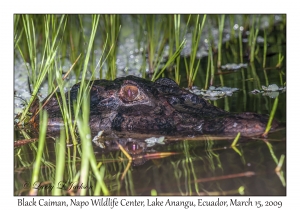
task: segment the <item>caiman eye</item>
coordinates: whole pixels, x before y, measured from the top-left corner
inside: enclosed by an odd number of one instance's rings
[[[120,96],[123,101],[126,102],[130,102],[137,101],[141,99],[142,99],[141,94],[137,86],[131,85],[125,85],[127,86],[123,86],[120,92]]]

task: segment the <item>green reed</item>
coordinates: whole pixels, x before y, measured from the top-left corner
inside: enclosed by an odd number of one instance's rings
[[[107,56],[107,65],[108,69],[107,70],[106,79],[115,79],[117,74],[117,68],[116,63],[118,44],[118,37],[121,29],[120,20],[120,15],[103,15],[103,20],[104,24],[103,31],[103,36],[107,42],[108,47],[107,48],[105,43],[103,49],[105,55]]]
[[[188,82],[188,87],[192,87],[200,65],[200,59],[198,59],[198,62],[195,61],[196,59],[198,49],[200,40],[204,26],[206,18],[206,15],[203,15],[201,24],[200,21],[200,15],[196,15],[198,16],[192,17],[196,19],[195,20],[194,29],[192,33],[192,41],[193,45],[191,50],[190,61],[188,65],[186,58],[185,60],[184,58]]]
[[[263,56],[263,69],[264,75],[266,82],[266,86],[270,85],[269,84],[269,82],[266,70],[265,67],[266,69],[266,63],[267,47],[267,33],[265,28],[264,31],[264,41]]]
[[[21,15],[15,15],[13,16],[14,20],[14,50],[16,50],[18,45],[19,45],[19,41],[22,40],[24,30],[22,26],[21,28],[20,25],[22,25],[21,20]]]
[[[258,17],[255,15],[253,15],[252,21],[252,25],[250,29],[249,41],[248,42],[250,50],[250,62],[254,62],[254,60],[256,53],[256,45],[258,33],[259,31],[260,17]]]
[[[25,65],[28,71],[29,78],[33,88],[32,96],[29,101],[25,109],[22,113],[20,119],[21,123],[25,118],[32,103],[36,97],[39,89],[42,83],[53,66],[57,53],[60,43],[58,39],[61,30],[64,30],[65,16],[61,16],[60,20],[51,18],[51,15],[44,16],[44,37],[45,35],[44,44],[44,49],[40,57],[37,51],[37,43],[35,35],[36,33],[34,20],[32,16],[28,15],[22,15],[22,20],[24,31],[26,38],[27,39],[23,38],[22,41],[26,41],[28,53],[29,57],[27,58],[23,55],[25,50],[21,48],[19,41],[16,46],[19,52],[25,63],[27,59],[29,59],[29,66]],[[58,26],[56,31],[50,34],[50,21],[54,22],[58,21]],[[49,42],[52,40],[52,43]]]
[[[186,35],[190,20],[191,16],[192,15],[189,15],[185,28],[182,34],[181,33],[181,15],[175,15],[170,17],[174,18],[174,23],[173,27],[171,27],[172,25],[170,24],[170,28],[172,28],[174,27],[174,31],[175,47],[176,49],[180,49],[180,46],[182,42],[183,44],[184,38],[180,43],[180,40],[183,38],[180,38]],[[177,84],[180,84],[181,75],[180,74],[180,58],[179,55],[176,59],[175,72],[175,80]],[[172,30],[170,29],[170,49],[172,49],[169,54],[171,55],[173,52],[173,47],[171,48],[173,42],[171,41],[173,36]]]
[[[272,122],[274,118],[275,113],[277,109],[278,103],[278,99],[279,101],[278,97],[276,97],[273,104],[269,119],[264,133],[263,136],[267,136],[267,135],[271,128]]]
[[[231,145],[231,147],[235,147],[240,137],[240,131],[236,136]]]
[[[78,129],[81,141],[82,149],[81,161],[80,178],[80,183],[83,183],[84,185],[88,185],[88,175],[91,169],[96,178],[99,185],[98,189],[102,191],[103,195],[109,195],[109,192],[105,184],[103,178],[104,180],[104,169],[98,170],[97,163],[93,149],[92,144],[92,138],[90,129],[89,124],[89,114],[90,110],[89,109],[90,105],[89,103],[90,99],[89,98],[89,94],[88,94],[83,97],[82,111],[82,115],[80,115],[77,122],[78,126]],[[87,190],[83,189],[80,191],[80,195],[85,195]],[[100,192],[96,192],[94,193],[100,194]],[[105,166],[101,166],[102,169]]]
[[[59,185],[62,180],[64,180],[65,162],[66,140],[65,142],[65,132],[63,128],[60,133],[60,137],[59,142],[56,143],[57,147],[56,156],[56,162],[55,179],[54,188],[52,196],[53,195],[60,195],[62,194],[61,189],[58,188]]]
[[[222,62],[221,57],[222,49],[223,41],[222,43],[223,33],[225,19],[225,15],[221,15],[221,16],[222,17],[218,16],[219,30],[219,34],[218,49],[218,56],[217,67],[220,68],[221,66],[221,60]]]
[[[97,28],[99,23],[100,15],[92,15],[92,26],[91,33],[88,45],[86,54],[85,56],[83,68],[81,74],[81,82],[82,80],[78,93],[76,103],[76,107],[74,111],[74,125],[76,121],[79,113],[83,98],[83,96],[89,92],[89,87],[85,84],[86,75],[88,68],[90,57],[92,53],[93,44],[95,39]],[[92,78],[88,79],[91,80],[91,79]]]
[[[211,64],[212,58],[211,60],[212,54],[209,52],[207,60],[208,60],[207,66],[206,69],[205,84],[204,89],[207,90],[209,85],[209,73],[211,65],[210,62]]]
[[[31,185],[29,186],[36,186],[36,183],[40,182],[39,176],[40,174],[41,165],[43,161],[42,154],[43,156],[44,150],[46,137],[47,123],[48,119],[47,112],[43,111],[40,115],[40,126],[39,135],[38,150],[36,154],[36,158],[34,163],[33,166],[33,171],[31,181]],[[35,189],[33,188],[32,187],[29,193],[31,195],[35,195],[37,194]]]
[[[266,62],[267,48],[267,33],[265,28],[264,30],[264,42],[263,57],[263,68],[267,67],[266,66]]]
[[[145,16],[141,16],[140,18],[144,20],[145,19],[146,26],[145,30],[147,31],[148,58],[149,70],[150,74],[153,74],[155,71],[155,67],[159,65],[161,61],[162,57],[162,53],[165,45],[166,39],[164,39],[165,34],[165,30],[163,28],[164,24],[166,24],[166,20],[164,16],[158,15],[159,16],[153,15],[147,15]],[[162,31],[162,33],[157,33],[157,31]],[[143,22],[145,21],[140,21]]]
[[[209,48],[210,62],[210,66],[208,67],[210,70],[210,80],[209,84],[210,86],[213,85],[214,81],[214,73],[215,71],[214,62],[213,58],[214,60],[212,45],[213,44],[209,43]]]
[[[89,165],[89,159],[90,155],[89,153],[89,149],[92,143],[91,142],[92,138],[91,140],[90,128],[87,126],[89,122],[89,111],[88,107],[89,105],[88,101],[89,99],[85,97],[85,99],[83,105],[83,113],[85,113],[85,115],[80,116],[78,120],[77,119],[78,128],[80,136],[82,143],[81,165],[80,172],[80,183],[81,183],[86,186],[88,185]],[[79,193],[81,194],[79,195],[86,195],[86,189],[82,189]]]
[[[64,58],[69,58],[70,63],[74,64],[75,62],[77,66],[75,66],[73,71],[71,71],[75,74],[77,83],[80,79],[83,63],[83,58],[78,61],[77,60],[79,55],[84,54],[83,52],[85,51],[85,46],[87,42],[87,38],[84,32],[85,30],[90,29],[88,25],[83,25],[83,16],[81,15],[69,15],[67,16],[68,20],[66,30],[64,33],[63,40],[63,44],[61,47],[61,55],[63,59],[61,59],[61,63],[63,67],[68,59]]]
[[[243,63],[243,53],[244,55],[243,50],[242,35],[243,29],[241,25],[238,30],[238,34],[239,48],[240,62],[241,63]]]
[[[284,59],[284,57],[281,52],[280,52],[278,56],[278,62],[276,66],[276,68],[280,68],[282,65],[282,63]]]
[[[235,15],[228,15],[229,17],[230,25],[231,29],[230,34],[231,39],[235,44],[237,41],[237,40],[235,36],[235,31],[236,29],[234,27],[235,23],[236,25],[235,20]]]
[[[184,46],[186,42],[184,38],[180,43],[179,38],[179,32],[180,28],[175,29],[170,31],[170,25],[174,25],[173,24],[172,16],[154,15],[139,15],[138,17],[141,28],[139,29],[146,31],[147,38],[146,39],[146,45],[145,49],[147,49],[149,70],[149,75],[152,81],[158,78],[163,74],[165,69],[172,67],[175,60],[179,66],[179,62],[178,60],[180,53]],[[165,63],[164,52],[167,40],[169,41],[169,46],[170,46],[168,58]],[[176,21],[173,22],[179,27],[181,27],[177,17]],[[177,78],[177,82],[179,77],[178,71],[175,75]],[[175,50],[173,50],[173,45],[175,39]],[[169,27],[165,27],[165,25],[169,26]],[[177,66],[175,69],[179,67]],[[157,32],[160,31],[160,33]]]
[[[159,70],[159,66],[157,66],[152,77],[152,81],[154,81],[159,78],[166,68],[170,66],[176,59],[177,58],[180,56],[180,52],[181,52],[186,42],[186,40],[184,39],[174,53],[171,55],[170,56],[168,60],[164,66]]]
[[[57,166],[55,182],[57,187],[57,182],[62,181],[62,177],[64,173],[61,167],[65,161],[64,157],[62,155],[65,145],[64,141],[69,139],[68,135],[71,134],[73,140],[73,144],[77,145],[77,138],[75,135],[75,125],[71,123],[75,123],[83,100],[83,96],[87,94],[89,90],[87,85],[83,83],[80,87],[77,100],[73,107],[67,101],[71,101],[68,94],[64,94],[65,81],[64,81],[61,63],[59,59],[59,52],[65,51],[63,52],[66,53],[65,48],[58,43],[58,38],[65,30],[67,23],[67,17],[63,16],[59,19],[49,15],[45,15],[44,18],[43,33],[42,34],[45,39],[44,45],[42,47],[42,56],[39,55],[36,49],[37,47],[35,37],[35,26],[33,17],[29,16],[25,16],[18,19],[16,17],[16,22],[22,18],[23,18],[24,31],[26,31],[27,48],[29,49],[29,58],[33,61],[28,69],[30,77],[34,87],[33,96],[37,94],[39,88],[46,75],[48,75],[50,89],[55,90],[58,88],[62,94],[59,103],[66,132],[65,133],[66,137],[62,134],[60,142],[59,152],[57,152]],[[94,15],[92,19],[91,36],[88,44],[82,69],[80,72],[81,78],[83,82],[87,76],[88,67],[93,47],[95,36],[99,22],[100,15]],[[96,170],[96,164],[95,159],[90,160],[92,168],[96,175],[99,184],[97,189],[101,190],[101,194],[107,195],[108,192],[103,183],[104,168],[102,167],[100,171]],[[26,60],[24,47],[21,44],[21,36],[19,36],[15,45],[24,61]],[[78,178],[75,165],[69,165],[68,170],[69,174],[68,177],[73,177],[72,181],[78,181]],[[82,171],[85,172],[90,171],[86,167],[85,158],[81,156],[82,160]],[[44,129],[42,133],[40,130],[40,135],[45,135],[45,127],[48,124],[44,121],[40,125],[40,129]],[[38,180],[37,175],[39,170],[35,169],[32,179],[32,183]],[[99,63],[103,64],[107,60],[101,57]],[[25,117],[30,106],[30,102],[27,108],[23,113]],[[52,192],[56,195],[61,194],[60,190]],[[41,137],[38,145],[42,145],[44,141]],[[92,149],[90,146],[88,154],[93,153]],[[96,74],[94,69],[91,70],[92,75]],[[87,184],[86,180],[81,180],[85,184]],[[73,110],[74,109],[75,116],[72,116]],[[79,193],[86,194],[84,190]],[[76,49],[81,50],[77,45]],[[83,113],[88,116],[88,112]],[[68,156],[69,160],[71,160],[69,154]],[[33,101],[33,97],[29,100]],[[38,58],[42,58],[39,61]],[[48,178],[42,178],[46,180]],[[32,190],[31,193],[35,193]],[[75,62],[76,64],[78,57]],[[40,148],[38,153],[40,153]]]
[[[194,188],[196,192],[199,196],[201,192],[199,188],[199,183],[197,183],[197,179],[199,178],[196,172],[196,167],[197,167],[193,161],[193,158],[190,152],[191,147],[190,149],[189,141],[183,141],[183,145],[184,149],[183,151],[185,155],[185,161],[184,159],[182,163],[183,167],[185,164],[185,173],[187,173],[188,181],[187,181],[188,195],[193,195],[193,190]]]
[[[59,99],[58,101],[62,115],[63,120],[64,124],[64,129],[66,133],[66,142],[69,143],[69,132],[72,137],[72,140],[74,144],[77,144],[77,142],[74,131],[75,129],[72,123],[73,123],[72,109],[70,103],[68,105],[67,101],[70,101],[70,95],[66,96],[64,93],[64,82],[62,76],[61,68],[57,68],[56,71],[56,81],[61,94],[60,93],[61,98],[61,102]],[[59,98],[58,93],[55,93],[55,95],[58,99]],[[71,132],[68,131],[70,130]]]
[[[174,22],[175,46],[178,50],[180,44],[180,40],[181,20],[180,15],[174,15],[173,17],[171,16],[169,17],[174,18]],[[176,59],[175,72],[175,80],[177,84],[180,84],[180,58],[179,55]],[[172,43],[171,45],[170,46],[170,52],[172,52],[168,54],[171,54],[173,51]],[[170,23],[170,35],[172,32],[172,28]],[[170,44],[172,42],[170,37]],[[169,36],[172,37],[174,36]]]

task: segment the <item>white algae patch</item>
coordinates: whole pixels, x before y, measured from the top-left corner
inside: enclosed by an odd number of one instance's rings
[[[255,89],[250,92],[250,93],[255,94],[261,93],[263,96],[267,96],[271,98],[275,98],[280,94],[278,93],[282,93],[286,92],[286,86],[282,87],[277,86],[279,85],[274,84],[270,84],[268,87],[264,86],[262,86],[262,90]]]

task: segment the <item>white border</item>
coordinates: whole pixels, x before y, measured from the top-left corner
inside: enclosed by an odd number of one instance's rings
[[[287,74],[287,142],[287,197],[276,197],[285,203],[282,209],[299,206],[298,202],[299,180],[299,142],[299,119],[297,120],[299,109],[298,88],[299,80],[299,45],[300,34],[299,27],[299,6],[293,1],[257,1],[253,0],[249,1],[225,1],[220,0],[206,1],[176,0],[170,1],[152,0],[150,1],[134,0],[84,1],[68,1],[64,0],[40,1],[17,1],[12,0],[8,1],[1,1],[1,16],[0,20],[1,24],[0,42],[1,64],[1,78],[0,88],[2,100],[0,111],[1,121],[1,138],[1,177],[1,207],[6,207],[17,206],[17,200],[13,196],[13,134],[13,14],[18,13],[124,13],[128,14],[133,13],[197,13],[281,13],[287,13],[287,65],[288,69]],[[275,197],[258,197],[261,199],[275,199]]]

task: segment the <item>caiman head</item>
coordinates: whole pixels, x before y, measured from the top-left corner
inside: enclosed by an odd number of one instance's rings
[[[102,130],[106,132],[125,132],[167,135],[190,135],[215,134],[234,135],[239,132],[243,135],[254,135],[263,133],[268,120],[268,116],[251,113],[230,113],[223,110],[212,105],[202,98],[186,90],[181,88],[172,79],[162,78],[153,82],[133,76],[128,76],[115,79],[114,81],[102,80],[95,80],[89,83],[90,91],[90,126],[92,133],[96,133]],[[59,130],[63,126],[59,104],[60,97],[53,96],[44,100],[49,102],[43,107],[48,113],[48,132],[54,132]],[[65,93],[72,110],[73,101],[76,100],[80,84],[76,84],[72,88],[69,93]],[[272,124],[275,128],[276,123]],[[31,121],[36,123],[35,119]]]

